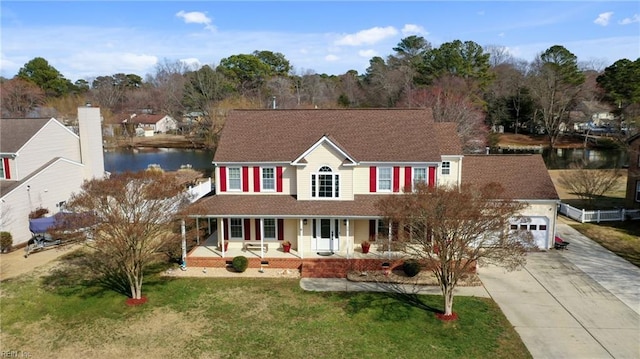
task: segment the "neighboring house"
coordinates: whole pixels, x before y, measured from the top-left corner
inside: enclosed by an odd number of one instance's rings
[[[143,130],[144,136],[153,136],[154,133],[166,133],[169,131],[176,130],[178,126],[177,121],[172,118],[171,116],[159,114],[155,115],[151,114],[138,114],[140,115],[133,114],[129,119],[125,119],[122,123],[130,123],[135,124],[136,128],[139,128]]]
[[[628,140],[629,148],[629,165],[627,173],[626,205],[626,208],[633,209],[640,208],[640,133],[633,136]]]
[[[78,108],[79,136],[55,119],[0,119],[0,167],[1,231],[11,232],[15,245],[25,244],[30,238],[28,215],[37,208],[47,208],[51,216],[60,210],[73,192],[78,192],[84,180],[104,177],[104,168],[100,108],[82,107]]]
[[[328,110],[233,110],[226,121],[214,159],[216,183],[216,194],[198,201],[193,207],[193,217],[213,219],[216,230],[212,231],[216,244],[228,240],[230,248],[269,243],[276,248],[285,240],[292,242],[292,247],[300,258],[312,257],[318,253],[335,253],[347,258],[352,257],[363,241],[375,241],[379,234],[394,236],[398,228],[388,228],[376,206],[377,201],[387,195],[399,194],[420,180],[431,186],[458,185],[463,182],[482,183],[492,179],[505,185],[507,196],[528,202],[531,206],[524,212],[529,221],[513,223],[518,229],[534,230],[540,249],[552,249],[558,196],[540,155],[522,156],[463,156],[461,143],[454,123],[435,123],[429,110],[419,109],[384,109]]]

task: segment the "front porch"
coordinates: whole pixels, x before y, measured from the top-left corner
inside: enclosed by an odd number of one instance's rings
[[[254,249],[259,247],[246,248],[247,241],[229,241],[227,250],[223,251],[218,244],[218,234],[215,230],[202,244],[194,248],[187,254],[186,263],[187,267],[222,268],[229,266],[234,256],[246,256],[249,260],[249,268],[259,268],[263,267],[298,270],[302,277],[346,277],[348,270],[380,270],[384,262],[393,267],[402,263],[405,255],[401,252],[379,250],[385,247],[373,244],[369,253],[362,253],[359,245],[354,248],[346,248],[340,251],[330,252],[322,252],[312,251],[310,247],[306,250],[298,250],[306,246],[299,244],[285,253],[280,242],[268,241],[268,250]]]

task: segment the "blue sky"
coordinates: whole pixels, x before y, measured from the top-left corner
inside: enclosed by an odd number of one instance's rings
[[[235,54],[248,54],[257,49],[283,53],[298,74],[312,71],[317,73],[342,74],[351,69],[363,74],[373,56],[387,57],[403,37],[421,35],[435,47],[452,40],[473,41],[483,46],[496,45],[505,46],[514,57],[530,61],[539,53],[556,44],[564,46],[578,57],[578,61],[602,63],[605,67],[622,58],[634,60],[640,57],[640,1],[446,1],[352,1],[245,1],[224,2],[220,1],[44,1],[4,1],[0,1],[0,75],[11,79],[25,63],[36,57],[43,57],[71,81],[118,73],[133,73],[143,77],[152,72],[158,62],[179,60],[194,64],[218,64],[221,59]]]

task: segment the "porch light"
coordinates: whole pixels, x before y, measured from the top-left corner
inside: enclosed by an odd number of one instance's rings
[[[346,227],[347,224],[348,219],[347,221],[347,219],[343,219],[343,223]]]
[[[305,225],[306,226],[308,221],[307,221],[306,217],[304,220],[303,218],[303,225]]]

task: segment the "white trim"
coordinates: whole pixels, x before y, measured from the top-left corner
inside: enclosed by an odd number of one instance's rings
[[[238,240],[236,239],[244,240],[244,235],[245,231],[244,224],[244,218],[236,217],[232,217],[234,218],[229,218],[228,223],[228,231],[229,235],[228,236],[229,240]],[[232,237],[233,231],[231,230],[232,224],[233,219],[240,220],[240,222],[241,232],[242,232],[240,237]]]
[[[352,164],[342,164],[348,166],[354,166],[360,164],[345,152],[338,146],[334,143],[325,135],[304,152],[301,155],[291,162],[291,165],[296,165],[303,164],[299,162],[312,152],[323,143],[327,143],[334,149],[347,159]]]
[[[428,184],[429,178],[429,172],[428,167],[412,167],[412,176],[411,180],[412,188],[415,192],[416,183],[418,183],[415,171],[418,169],[423,170],[424,170],[424,177],[420,182],[427,184]]]
[[[321,165],[316,172],[310,173],[310,180],[309,184],[310,194],[312,200],[340,200],[342,195],[340,179],[340,171],[335,171],[328,165]],[[332,180],[331,189],[331,197],[320,197],[319,194],[320,186],[320,182],[319,175],[331,176]],[[330,168],[330,172],[320,172],[320,170],[325,167]],[[338,196],[335,196],[336,188],[338,192]],[[314,189],[314,178],[315,180],[315,192]]]

